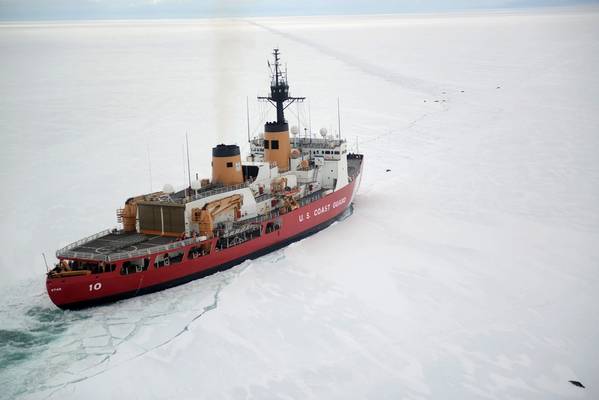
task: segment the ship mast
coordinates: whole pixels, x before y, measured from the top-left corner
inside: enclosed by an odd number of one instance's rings
[[[259,100],[268,101],[276,108],[277,116],[276,125],[283,126],[286,122],[284,116],[284,110],[293,103],[303,101],[306,97],[289,97],[289,87],[287,79],[287,71],[283,72],[281,68],[279,54],[279,49],[275,48],[273,52],[274,60],[274,70],[269,61],[268,65],[271,70],[271,75],[270,96],[266,97],[258,97]]]

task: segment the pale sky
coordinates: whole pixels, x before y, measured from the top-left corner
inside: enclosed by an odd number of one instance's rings
[[[561,6],[572,6],[590,4],[599,4],[599,0],[275,0],[119,0],[0,0],[0,20],[49,20],[94,19],[179,18],[259,16],[284,15],[366,14],[389,13],[437,12],[472,10]]]

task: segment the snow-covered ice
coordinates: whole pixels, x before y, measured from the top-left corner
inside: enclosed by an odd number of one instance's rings
[[[598,8],[571,10],[474,14],[171,21],[22,24],[0,25],[0,174],[3,191],[0,206],[0,399],[163,398],[392,399],[593,399],[599,397],[599,14]],[[246,148],[245,98],[265,93],[268,83],[266,60],[273,46],[279,46],[288,65],[292,94],[309,97],[312,129],[336,129],[336,98],[341,98],[342,133],[366,155],[364,175],[352,216],[309,238],[254,261],[171,290],[83,311],[65,312],[56,309],[45,295],[42,251],[50,257],[56,248],[117,223],[114,212],[129,195],[187,181],[182,152],[186,131],[190,139],[192,171],[208,177],[212,145],[218,142],[235,142]],[[251,104],[252,130],[258,132],[267,108]],[[307,104],[299,109],[301,127],[308,125]],[[293,125],[298,119],[294,105],[287,116]],[[568,383],[581,380],[586,390]]]

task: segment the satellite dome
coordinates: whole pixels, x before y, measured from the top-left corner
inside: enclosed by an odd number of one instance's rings
[[[195,180],[191,182],[191,187],[193,190],[197,190],[201,189],[201,182],[199,180]]]
[[[175,192],[173,186],[170,184],[165,184],[162,191],[167,194],[171,194]]]
[[[291,127],[290,132],[293,136],[297,135],[299,131],[298,127],[294,125],[294,126]]]
[[[327,133],[327,129],[323,127],[324,128],[321,128],[319,132],[320,132],[320,135],[324,138],[326,137]]]

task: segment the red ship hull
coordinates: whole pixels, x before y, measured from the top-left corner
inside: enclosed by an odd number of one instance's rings
[[[185,253],[181,262],[165,268],[154,268],[154,261],[165,252],[149,255],[149,268],[142,272],[126,275],[120,273],[122,265],[128,259],[118,260],[115,271],[63,278],[47,278],[47,291],[53,303],[63,309],[77,309],[114,301],[157,291],[185,283],[234,266],[248,259],[252,259],[276,250],[325,228],[335,221],[350,207],[362,175],[358,173],[354,180],[340,190],[331,193],[322,198],[275,218],[280,228],[269,233],[265,233],[265,227],[270,221],[263,221],[261,236],[232,247],[221,250],[216,249],[216,238],[209,241],[211,247],[209,254],[192,259],[190,253],[193,244],[175,249]]]

